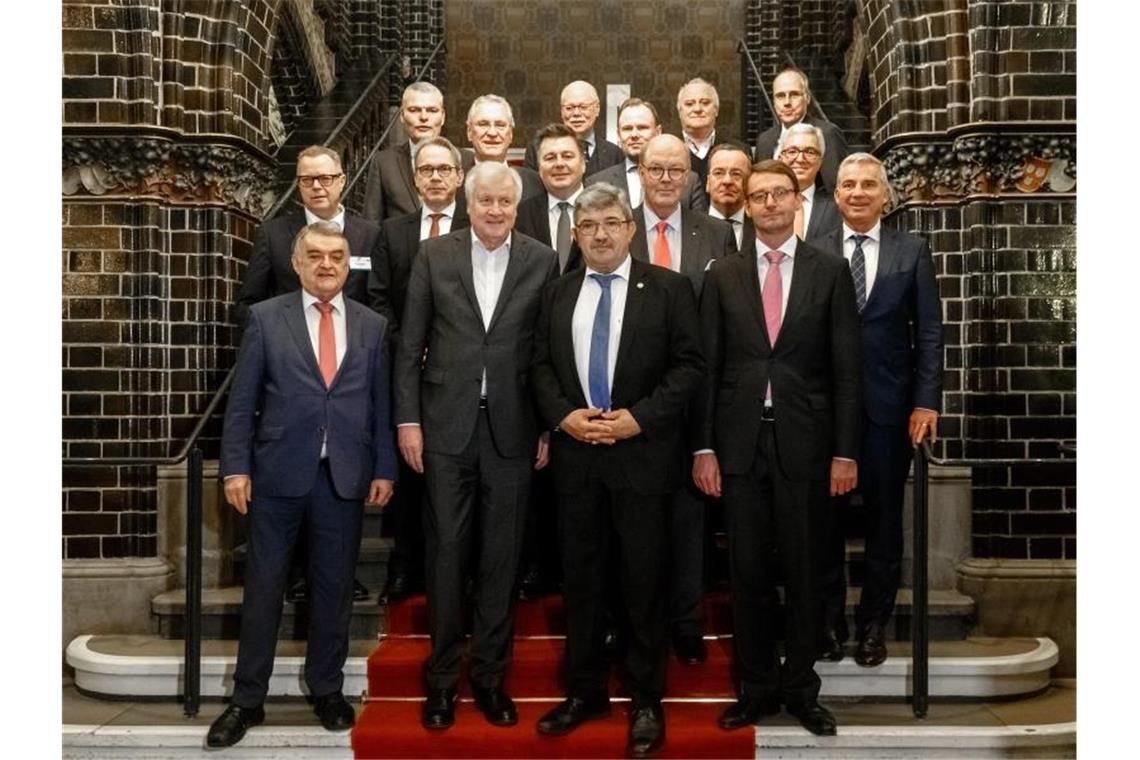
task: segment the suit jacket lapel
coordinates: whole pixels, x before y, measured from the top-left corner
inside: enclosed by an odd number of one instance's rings
[[[315,378],[323,385],[323,380],[309,334],[303,306],[302,291],[296,291],[295,297],[288,299],[283,305],[283,317],[290,332],[298,348],[303,361]]]
[[[505,309],[511,293],[518,281],[528,253],[518,237],[513,237],[508,255],[508,262],[502,285],[487,331],[489,333],[495,328],[497,321]]]
[[[483,326],[482,314],[474,287],[473,277],[472,246],[471,237],[464,235],[455,239],[455,244],[458,248],[455,259],[461,283],[477,318],[479,325]]]
[[[770,350],[771,346],[768,337],[762,299],[762,295],[759,283],[759,274],[755,246],[750,255],[746,253],[747,262],[746,266],[736,268],[741,278],[741,285],[748,301],[752,306],[752,312],[756,320],[758,330],[763,344]]]
[[[867,303],[864,307],[864,311],[880,291],[875,287],[882,279],[896,271],[900,265],[900,254],[897,239],[894,234],[894,230],[880,226],[880,239],[878,249],[878,258],[875,277],[870,284],[870,292],[867,298]]]
[[[398,158],[397,165],[401,176],[405,184],[405,190],[412,201],[415,209],[420,208],[420,201],[418,193],[415,187],[410,154],[409,145],[405,143],[398,151]]]
[[[678,273],[691,277],[698,276],[703,268],[703,264],[700,259],[700,245],[702,224],[701,215],[694,213],[687,213],[682,207],[680,232],[681,248],[681,265]]]
[[[813,276],[816,263],[814,256],[806,251],[801,245],[797,243],[797,253],[794,258],[792,280],[788,297],[788,301],[781,324],[780,335],[786,329],[789,324],[793,324],[802,308],[810,288],[810,281]],[[779,335],[777,335],[777,345],[779,342]]]
[[[636,233],[630,245],[630,252],[633,259],[647,262],[650,261],[649,257],[647,240],[646,235],[646,226],[645,215],[643,206],[638,206],[633,212],[634,219],[636,226]]]
[[[631,263],[630,280],[627,286],[626,300],[623,314],[622,333],[620,338],[614,373],[611,383],[611,399],[615,396],[624,367],[628,362],[633,342],[635,341],[639,317],[644,301],[646,267],[652,265],[633,260]]]
[[[574,312],[585,275],[585,268],[575,270],[574,276],[561,283],[556,295],[556,299],[552,307],[552,319],[550,339],[551,352],[560,366],[559,376],[574,378],[573,391],[569,396],[577,408],[585,408],[588,404],[578,376],[573,349],[573,329],[572,324]]]

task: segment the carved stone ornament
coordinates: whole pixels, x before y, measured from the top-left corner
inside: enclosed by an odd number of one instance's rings
[[[986,134],[960,136],[951,143],[907,144],[890,149],[883,160],[890,183],[902,200],[931,200],[961,197],[978,194],[1072,192],[1076,184],[1076,135],[1042,135]]]
[[[239,208],[256,216],[264,214],[274,202],[272,167],[255,156],[234,147],[216,144],[180,143],[152,136],[76,137],[63,138],[63,195],[135,195],[158,196],[174,203],[220,203]]]

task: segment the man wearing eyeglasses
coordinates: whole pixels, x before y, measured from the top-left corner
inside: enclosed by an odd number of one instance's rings
[[[802,122],[816,126],[821,130],[827,149],[821,165],[821,183],[829,193],[835,190],[838,165],[850,151],[842,132],[836,125],[821,117],[810,115],[808,110],[812,97],[806,74],[796,68],[790,67],[780,72],[774,79],[772,86],[773,105],[779,122],[758,135],[756,146],[756,159],[779,158],[779,141],[784,132],[794,125]]]
[[[408,85],[402,94],[400,117],[407,139],[378,152],[369,165],[363,214],[367,219],[380,223],[387,219],[412,212],[421,205],[413,174],[413,159],[416,146],[426,140],[439,136],[446,119],[442,93],[433,83],[418,81]]]
[[[680,484],[685,460],[684,410],[704,375],[704,363],[699,343],[696,301],[686,278],[630,256],[630,244],[637,234],[625,192],[602,182],[585,189],[576,200],[574,233],[585,263],[545,288],[538,322],[532,376],[541,416],[551,434],[551,455],[558,506],[567,618],[565,700],[538,720],[537,731],[550,735],[566,734],[584,722],[609,715],[608,666],[603,647],[611,537],[616,536],[620,591],[632,632],[625,659],[631,700],[628,753],[643,758],[659,749],[665,738],[663,699],[667,632],[666,591],[669,497]]]
[[[469,226],[466,207],[459,195],[463,173],[458,149],[444,137],[435,137],[422,141],[415,149],[415,182],[421,202],[419,210],[384,221],[381,227],[380,241],[374,253],[368,287],[371,308],[386,317],[391,345],[397,345],[411,269],[422,242]],[[394,545],[390,555],[383,597],[390,602],[420,591],[422,586],[424,551],[422,519],[422,477],[401,461],[400,488],[385,513],[391,522]]]
[[[723,497],[728,538],[734,626],[735,671],[739,679],[739,699],[722,713],[718,722],[723,729],[742,728],[784,708],[816,735],[835,735],[835,718],[818,701],[820,679],[814,671],[822,610],[817,582],[818,544],[829,497],[847,493],[857,484],[860,412],[860,344],[853,278],[844,261],[798,240],[794,233],[795,213],[802,203],[795,173],[780,161],[766,160],[754,165],[746,185],[748,208],[757,237],[740,255],[722,259],[709,271],[701,304],[702,338],[710,372],[698,395],[693,480],[706,495]],[[785,657],[782,665],[776,651],[776,597],[771,555],[779,548],[785,585]]]
[[[802,203],[795,220],[795,234],[802,240],[816,240],[826,237],[841,225],[839,211],[829,192],[820,189],[817,181],[826,151],[826,143],[821,129],[811,124],[802,122],[787,129],[781,137],[778,148],[778,158],[790,167],[797,176]]]
[[[486,94],[475,98],[469,109],[466,125],[466,134],[472,148],[462,153],[464,171],[468,173],[474,165],[486,161],[492,161],[506,164],[513,137],[513,130],[515,122],[510,104],[505,98],[494,94]],[[532,167],[514,167],[522,182],[522,193],[520,201],[544,192],[543,184],[537,173]]]
[[[586,157],[585,176],[589,176],[608,167],[621,163],[623,155],[621,149],[596,133],[595,127],[600,111],[600,101],[596,89],[588,82],[578,80],[565,85],[560,96],[561,122],[572,130],[581,143]],[[527,147],[524,163],[526,167],[537,170],[539,165],[537,136]]]

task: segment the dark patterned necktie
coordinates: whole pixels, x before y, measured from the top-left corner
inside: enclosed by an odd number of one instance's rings
[[[858,312],[862,312],[866,303],[866,281],[865,258],[862,243],[869,238],[867,235],[855,234],[849,238],[855,241],[855,247],[850,262],[851,269],[854,282]]]

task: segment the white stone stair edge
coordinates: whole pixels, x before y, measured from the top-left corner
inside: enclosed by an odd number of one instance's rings
[[[64,724],[62,758],[88,760],[130,758],[202,758],[205,754],[204,743],[208,726],[109,726]],[[350,760],[353,756],[350,732],[329,732],[318,726],[296,727],[262,727],[251,728],[239,744],[224,751],[224,758],[243,760],[295,760],[318,757]]]
[[[981,697],[1009,696],[1034,692],[1049,686],[1051,668],[1056,664],[1059,654],[1056,644],[1049,638],[1037,638],[1037,648],[1021,654],[990,657],[958,657],[930,658],[930,696]],[[111,655],[94,651],[88,645],[92,635],[76,637],[67,647],[66,660],[75,670],[75,686],[89,693],[126,696],[175,696],[181,692],[182,656],[145,656]],[[839,663],[817,662],[817,671],[823,680],[821,696],[901,697],[911,693],[912,658],[895,657],[874,668],[860,668],[849,657]],[[208,656],[201,659],[201,694],[205,697],[223,697],[231,694],[235,656]],[[273,696],[302,696],[308,694],[303,677],[303,656],[277,657],[268,692]],[[350,698],[362,694],[367,689],[367,657],[351,657],[346,661],[344,691]]]

